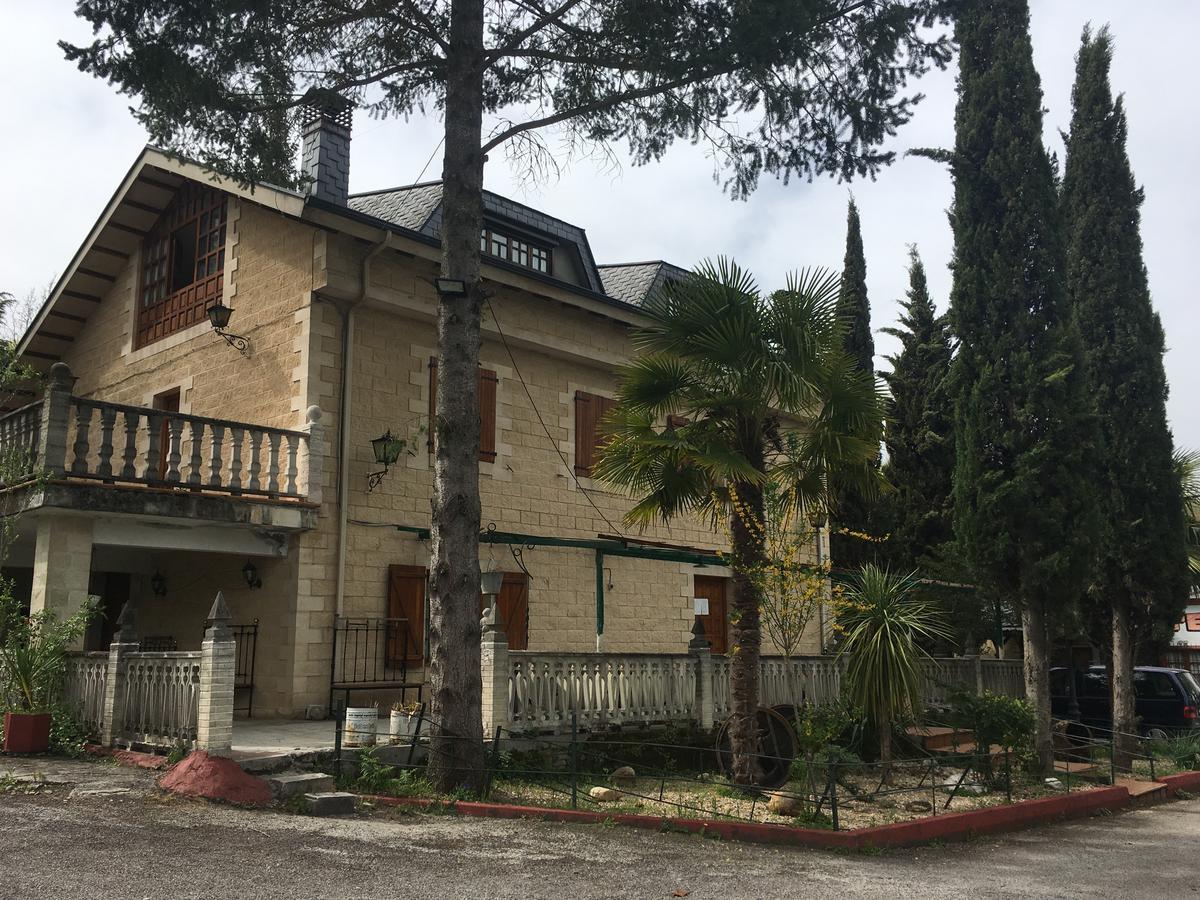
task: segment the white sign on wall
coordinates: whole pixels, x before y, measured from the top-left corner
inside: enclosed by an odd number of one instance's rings
[[[1183,621],[1176,626],[1172,642],[1173,646],[1181,646],[1200,647],[1200,603],[1191,603],[1186,607]]]
[[[705,616],[709,615],[709,602],[708,598],[698,597],[694,597],[694,614],[697,616]]]

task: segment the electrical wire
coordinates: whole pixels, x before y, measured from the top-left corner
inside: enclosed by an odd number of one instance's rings
[[[600,517],[612,531],[623,539],[627,536],[610,520],[595,502],[586,488],[581,482],[548,428],[526,382],[521,373],[514,355],[496,315],[490,297],[485,295],[484,299],[513,369],[550,444],[580,492]]]
[[[438,151],[443,145],[445,138],[444,134],[441,138],[417,177],[413,183],[418,184],[432,162]]]

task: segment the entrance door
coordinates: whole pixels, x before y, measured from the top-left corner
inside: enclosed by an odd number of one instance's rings
[[[727,578],[721,577],[694,575],[694,597],[708,599],[709,614],[699,617],[704,628],[705,636],[709,642],[713,653],[723,654],[727,651],[728,641]]]
[[[389,623],[387,638],[387,664],[389,668],[399,668],[405,664],[409,667],[421,667],[424,662],[424,616],[427,572],[421,567],[394,565],[389,567],[388,598],[388,618],[403,621]]]
[[[498,600],[498,608],[499,618],[507,639],[509,650],[526,650],[528,634],[528,580],[524,573],[505,572]],[[480,610],[482,616],[486,608],[484,595],[480,595]]]

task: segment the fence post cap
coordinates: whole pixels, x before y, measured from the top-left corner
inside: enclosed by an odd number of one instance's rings
[[[321,422],[322,414],[321,407],[314,405],[308,408],[306,412],[306,420],[309,424]]]
[[[222,592],[218,591],[208,616],[208,629],[206,633],[206,638],[219,638],[226,639],[231,635],[230,628],[232,620],[231,614]]]
[[[72,371],[68,364],[59,360],[51,366],[49,371],[50,381],[54,386],[71,387],[75,379]]]
[[[115,623],[116,627],[114,634],[113,643],[129,643],[136,642],[136,613],[132,602],[127,601],[123,605]]]

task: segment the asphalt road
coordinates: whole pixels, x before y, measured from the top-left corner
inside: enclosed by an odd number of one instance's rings
[[[610,827],[458,819],[450,816],[398,815],[321,820],[275,812],[252,812],[142,794],[70,794],[66,787],[52,786],[36,794],[0,794],[0,896],[7,898],[457,898],[700,898],[865,897],[976,898],[1007,897],[1200,898],[1200,800],[1181,801],[1147,810],[1055,826],[967,844],[870,854],[787,850]]]

